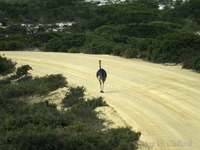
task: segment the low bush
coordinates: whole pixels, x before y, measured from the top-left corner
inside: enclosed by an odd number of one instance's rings
[[[61,38],[66,34],[59,32],[48,32],[46,33],[41,33],[34,36],[34,40],[36,41],[40,41],[42,43],[46,43],[50,40],[56,37]]]
[[[68,107],[73,106],[73,105],[78,103],[79,102],[85,101],[84,100],[84,93],[86,89],[82,86],[83,87],[79,87],[79,86],[75,88],[74,87],[70,87],[68,92],[66,93],[65,97],[62,101],[63,107]]]
[[[131,48],[127,49],[124,53],[125,58],[137,58],[139,54],[139,52],[138,48]]]
[[[7,50],[6,43],[8,42],[4,41],[0,41],[0,51],[6,51]]]
[[[63,148],[61,144],[61,140],[60,142],[59,137],[56,133],[49,132],[45,132],[47,133],[43,133],[30,135],[23,136],[20,140],[19,147],[18,145],[18,150],[59,150]]]
[[[79,53],[80,51],[80,49],[73,47],[69,49],[68,52],[69,53]]]
[[[178,33],[168,34],[161,36],[157,37],[154,41],[153,39],[152,45],[148,47],[147,57],[149,61],[155,62],[158,63],[164,63],[168,62],[175,63],[181,63],[187,60],[199,55],[200,38],[199,35],[197,35],[190,33],[180,33],[182,32]]]
[[[193,67],[193,58],[189,58],[191,59],[187,59],[183,61],[183,63],[182,68],[185,69],[192,69]]]
[[[107,141],[109,144],[110,146],[111,144],[113,148],[120,149],[120,147],[124,149],[130,149],[128,148],[132,149],[136,148],[136,142],[135,145],[134,145],[133,141],[137,141],[141,135],[141,133],[139,132],[135,133],[137,132],[131,131],[131,128],[127,127],[128,128],[124,128],[112,129],[107,132],[108,136]]]
[[[77,107],[78,104],[73,105],[71,108],[65,111],[60,111],[56,109],[56,105],[47,101],[43,102],[36,103],[32,105],[27,104],[22,101],[16,100],[9,100],[9,101],[0,99],[0,118],[1,116],[0,125],[0,149],[8,149],[12,147],[12,149],[31,149],[35,150],[42,149],[58,149],[62,150],[67,149],[105,149],[109,150],[114,149],[137,149],[137,142],[141,134],[140,132],[135,132],[130,129],[132,128],[122,128],[106,130],[102,132],[100,131],[102,128],[102,121],[97,118],[94,112],[93,108],[97,106],[102,105],[102,97],[97,100],[93,99],[82,107]],[[10,114],[8,109],[11,105],[16,107],[11,108],[14,110]],[[73,111],[69,110],[73,107]],[[8,114],[5,116],[3,115]]]
[[[121,46],[116,46],[111,50],[113,50],[112,54],[118,56],[123,56],[123,54],[125,50],[125,48]]]
[[[82,122],[98,130],[102,128],[102,124],[103,120],[99,120],[97,116],[97,112],[96,112],[93,110],[97,107],[103,106],[107,106],[106,102],[105,101],[104,102],[102,97],[85,100],[84,96],[85,88],[83,87],[75,87],[77,88],[70,87],[68,92],[67,92],[65,97],[62,101],[63,107],[71,107],[67,110],[71,113],[81,122]]]
[[[78,48],[84,45],[85,44],[86,36],[85,34],[79,33],[72,33],[70,34],[66,34],[61,37],[57,37],[57,36],[51,39],[47,42],[46,43],[44,49],[44,51],[63,52],[68,52],[70,48],[72,53],[73,52],[71,48]]]
[[[106,39],[102,37],[96,36],[91,35],[89,38],[88,37],[84,46],[84,51],[85,53],[96,54],[110,54],[112,53],[112,49],[114,48],[116,44],[113,42]]]
[[[64,140],[64,147],[70,150],[77,150],[75,149],[79,150],[77,149],[82,150],[92,150],[93,148],[92,142],[91,144],[89,141],[90,140],[86,138],[85,135],[79,134],[74,136],[68,137],[66,136]]]
[[[25,75],[26,76],[27,75],[29,70],[33,70],[31,69],[33,68],[28,65],[22,65],[22,66],[17,68],[16,74],[19,76],[21,76]]]
[[[193,69],[199,72],[200,72],[200,56],[199,56],[195,58],[193,62]]]
[[[22,49],[26,48],[26,46],[23,42],[13,41],[8,41],[6,44],[6,50],[24,50]]]
[[[0,92],[0,96],[2,96],[6,98],[18,97],[23,96],[29,96],[34,94],[43,95],[48,93],[51,91],[58,89],[58,88],[66,86],[67,82],[65,77],[64,77],[60,74],[56,74],[58,75],[52,75],[41,77],[36,77],[32,80],[28,80],[28,81],[21,82],[17,84],[6,85],[2,87]]]
[[[15,63],[10,59],[5,58],[7,57],[2,57],[0,54],[0,75],[6,75],[15,71],[16,68],[15,67],[16,63]]]
[[[102,128],[102,124],[104,121],[105,120],[100,120],[97,116],[97,112],[96,112],[93,110],[97,107],[103,106],[107,106],[106,102],[105,101],[104,102],[102,97],[98,97],[100,98],[95,98],[89,99],[86,101],[80,101],[76,104],[71,107],[70,108],[68,111],[76,116],[77,119],[82,122],[92,127],[96,130],[100,130]]]

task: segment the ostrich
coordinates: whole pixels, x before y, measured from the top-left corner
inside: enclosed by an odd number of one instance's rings
[[[100,83],[100,89],[101,91],[99,92],[104,93],[103,88],[104,90],[104,83],[106,79],[107,75],[106,71],[105,70],[101,68],[101,60],[99,60],[99,69],[96,74],[97,77]]]

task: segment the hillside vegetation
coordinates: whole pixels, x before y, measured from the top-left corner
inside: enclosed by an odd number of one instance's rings
[[[99,6],[97,4],[80,1],[69,1],[71,0],[55,1],[49,0],[41,1],[37,0],[33,1],[25,0],[8,2],[6,1],[0,1],[0,15],[4,17],[0,20],[6,28],[1,28],[0,50],[19,50],[29,48],[37,47],[44,51],[78,53],[80,52],[94,54],[111,54],[128,58],[142,58],[155,63],[183,63],[183,68],[192,69],[199,71],[200,57],[200,36],[195,32],[199,31],[200,17],[199,9],[200,5],[200,0],[192,0],[182,3],[177,0],[176,3],[172,3],[168,0],[161,1],[153,0],[141,0],[118,4],[114,4]],[[61,32],[45,32],[49,23],[54,24],[57,22],[75,22],[70,26],[65,26]],[[38,24],[37,31],[29,34],[26,27],[21,25],[21,23]],[[165,8],[161,10],[159,8],[159,2],[165,3]]]
[[[59,88],[68,86],[66,79],[63,75],[59,74],[51,75],[47,75],[43,77],[37,77],[33,78],[29,72],[32,68],[28,65],[24,65],[15,69],[15,63],[5,57],[0,56],[0,78],[1,76],[0,85],[0,149],[3,150],[78,150],[94,150],[107,149],[105,150],[137,149],[137,141],[139,140],[141,133],[132,131],[130,127],[124,128],[110,129],[102,131],[104,127],[103,124],[104,120],[98,118],[95,109],[96,107],[107,106],[106,102],[101,98],[103,97],[86,99],[84,93],[86,89],[83,87],[68,87],[68,91],[62,101],[63,107],[62,111],[57,109],[57,105],[48,101],[43,101],[31,104],[30,102],[26,100],[29,96],[40,95],[44,95]]]

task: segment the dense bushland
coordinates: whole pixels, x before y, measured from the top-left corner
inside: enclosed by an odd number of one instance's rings
[[[162,36],[157,37],[154,41],[153,39],[152,45],[148,47],[147,57],[149,61],[160,63],[164,63],[168,62],[175,63],[179,63],[183,62],[183,68],[187,68],[190,69],[195,68],[196,64],[197,65],[195,61],[194,60],[199,57],[200,53],[200,36],[190,33],[175,33],[171,34],[167,34]],[[198,70],[198,68],[195,69]]]
[[[103,123],[105,120],[98,119],[97,112],[93,111],[96,107],[107,106],[106,102],[101,98],[103,97],[87,99],[84,97],[85,87],[70,87],[64,99],[62,100],[63,106],[62,110],[57,110],[57,105],[48,101],[43,101],[31,104],[25,99],[20,101],[19,97],[25,96],[25,97],[36,94],[43,95],[51,91],[64,86],[67,84],[66,78],[59,74],[57,75],[50,75],[42,77],[30,78],[30,73],[28,72],[32,69],[29,65],[25,65],[13,70],[12,69],[13,74],[0,80],[0,91],[0,149],[5,150],[13,149],[14,150],[50,150],[81,149],[85,150],[104,149],[110,150],[115,149],[137,149],[137,142],[141,134],[142,133],[132,131],[131,128],[124,128],[112,129],[101,131],[104,128]],[[12,60],[9,60],[4,57],[4,64],[1,66],[9,66],[10,63],[13,64]],[[5,75],[9,68],[1,71],[0,75]],[[11,82],[5,82],[3,81],[13,81]]]
[[[27,48],[32,48],[36,47],[43,51],[78,53],[80,52],[94,54],[111,54],[121,56],[128,58],[141,58],[158,63],[168,62],[183,63],[183,68],[194,69],[198,71],[195,59],[199,54],[199,50],[197,42],[190,41],[194,39],[198,41],[199,35],[194,35],[200,29],[199,24],[199,12],[200,0],[192,0],[185,2],[165,0],[147,0],[149,1],[142,0],[118,4],[114,4],[99,6],[94,3],[88,3],[81,1],[70,1],[66,0],[53,2],[52,0],[41,1],[35,0],[36,1],[22,0],[20,1],[1,1],[0,9],[2,18],[0,21],[5,28],[0,28],[0,51],[7,50],[21,50]],[[46,28],[49,28],[48,23],[62,22],[69,21],[75,23],[71,26],[65,26],[62,32],[46,32]],[[18,25],[21,23],[42,23],[43,25],[38,26],[36,32],[29,32],[25,26]],[[163,10],[159,10],[159,4],[161,3],[165,5]]]

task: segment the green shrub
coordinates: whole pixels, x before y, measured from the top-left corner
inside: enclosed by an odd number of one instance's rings
[[[128,42],[130,45],[132,49],[138,49],[138,53],[136,57],[142,58],[146,58],[147,54],[148,47],[152,45],[152,40],[154,39],[148,38],[142,38],[130,37],[128,40]]]
[[[20,34],[24,35],[28,32],[27,31],[26,27],[22,27],[21,25],[12,25],[7,28],[6,29],[7,34]]]
[[[102,37],[91,35],[89,38],[88,37],[84,46],[84,51],[85,53],[96,54],[110,54],[112,53],[112,49],[115,47],[115,43],[106,39]]]
[[[199,72],[200,72],[200,56],[199,56],[195,58],[193,62],[193,69]]]
[[[81,119],[81,121],[84,121],[82,122],[87,123],[88,120],[95,121],[93,120],[98,120],[96,114],[97,114],[94,110],[94,109],[90,107],[86,107],[78,105],[75,105],[71,107],[69,111],[75,115],[76,117]]]
[[[47,101],[43,102],[34,103],[30,110],[30,111],[34,112],[38,109],[42,109],[47,108],[55,109],[55,111],[57,107],[56,104],[52,103],[48,103],[50,102],[46,100]]]
[[[89,99],[85,102],[84,107],[87,107],[85,106],[93,108],[94,110],[96,107],[107,106],[109,105],[104,101],[102,97],[97,97],[99,98],[93,98]]]
[[[24,136],[20,139],[20,141],[18,149],[21,150],[58,150],[62,149],[61,141],[59,140],[59,136],[55,133],[48,132],[44,133],[36,134]]]
[[[125,50],[125,48],[121,46],[116,46],[111,50],[113,50],[112,54],[116,56],[123,56],[123,54]]]
[[[13,41],[8,41],[6,44],[6,49],[9,50],[21,50],[25,48],[26,48],[26,46],[23,42]]]
[[[15,71],[15,67],[16,63],[15,63],[10,59],[5,58],[7,57],[2,57],[0,54],[0,75],[6,75]]]
[[[74,119],[73,115],[69,113],[62,113],[57,110],[55,104],[51,104],[47,101],[44,102],[41,102],[37,103],[30,107],[31,106],[23,106],[19,111],[19,109],[14,113],[15,117],[12,116],[5,118],[3,124],[0,128],[2,132],[10,131],[8,132],[24,133],[28,134],[35,133],[40,133],[48,130],[49,129],[55,130],[58,127],[65,127],[71,124]]]
[[[68,52],[69,53],[79,53],[80,51],[78,48],[74,47],[73,47],[69,49]]]
[[[94,98],[88,99],[85,101],[84,102],[85,99],[82,100],[77,102],[76,105],[75,104],[72,108],[72,110],[74,109],[83,108],[81,107],[86,108],[88,107],[93,109],[93,111],[96,107],[107,106],[109,105],[104,101],[102,97],[97,97],[99,98]]]
[[[58,52],[61,47],[62,49],[63,44],[60,38],[59,37],[55,37],[51,39],[48,41],[49,42],[45,44],[44,52],[45,51]]]
[[[0,113],[2,116],[1,116],[2,118],[1,117],[2,121],[4,117],[2,117],[5,116],[19,113],[20,110],[24,109],[27,105],[28,104],[24,101],[20,100],[7,99],[2,97],[0,97]]]
[[[107,133],[108,139],[107,137],[107,142],[108,142],[110,146],[111,144],[113,148],[120,149],[120,147],[124,149],[129,149],[131,147],[132,149],[136,149],[137,148],[136,144],[133,143],[136,141],[138,141],[141,135],[141,133],[139,132],[135,132],[131,130],[132,129],[128,127],[126,128],[110,129]]]
[[[191,59],[187,59],[183,61],[183,63],[182,68],[185,69],[192,69],[193,67],[193,59],[189,58]]]
[[[92,150],[93,148],[92,143],[89,143],[85,137],[84,135],[78,134],[76,135],[71,137],[67,137],[67,135],[64,139],[64,146],[66,149],[73,150]]]
[[[65,34],[60,32],[46,32],[48,33],[43,33],[37,34],[34,38],[35,41],[40,41],[42,43],[46,43],[50,40],[56,37],[58,38],[62,38]]]
[[[0,41],[0,51],[6,51],[7,50],[6,43],[8,42],[4,41]]]
[[[137,46],[140,52],[141,51],[147,51],[149,45],[150,46],[152,44],[152,40],[154,39],[147,38],[143,38],[141,39],[137,42]]]
[[[124,54],[125,57],[128,58],[137,58],[139,53],[139,52],[138,48],[130,48],[126,50]]]
[[[64,130],[67,132],[82,133],[87,133],[92,130],[91,129],[90,127],[89,127],[85,124],[81,122],[73,122],[73,123],[66,127],[64,127]]]
[[[82,86],[83,87],[79,87],[80,86],[76,87],[70,87],[68,92],[66,93],[65,97],[62,101],[63,107],[67,107],[74,106],[72,105],[79,103],[77,102],[81,102],[85,100],[84,97],[84,93],[86,89]]]
[[[85,34],[79,33],[72,33],[70,34],[66,34],[61,37],[55,37],[49,40],[45,45],[44,51],[48,51],[61,52],[67,52],[70,48],[77,47],[77,48],[83,46],[85,44],[86,36]]]
[[[148,47],[148,60],[153,61],[151,62],[162,63],[170,62],[173,63],[180,63],[184,61],[185,60],[193,58],[198,55],[199,55],[200,38],[199,35],[196,35],[192,33],[180,33],[167,34],[162,36],[157,37],[152,43],[152,45]]]
[[[98,97],[100,98],[95,98],[89,99],[86,101],[81,101],[71,107],[70,108],[68,111],[76,116],[79,120],[80,121],[87,124],[87,125],[92,127],[97,130],[101,129],[102,127],[103,120],[98,119],[97,114],[98,113],[93,110],[97,107],[103,106],[107,106],[107,105],[105,101],[104,102],[102,97]]]
[[[51,91],[58,89],[58,88],[66,86],[67,82],[65,77],[64,77],[60,74],[56,74],[58,75],[52,75],[41,77],[37,77],[32,80],[30,80],[18,83],[19,84],[14,84],[3,86],[0,92],[0,96],[2,96],[8,98],[24,96],[29,96],[33,94],[43,95],[48,93]]]
[[[27,76],[21,77],[21,78],[17,80],[17,83],[26,81],[34,79],[33,78],[33,77],[28,75]]]
[[[19,76],[21,76],[25,75],[26,76],[27,75],[29,70],[33,70],[32,69],[29,65],[22,65],[22,66],[17,68],[16,74]]]

